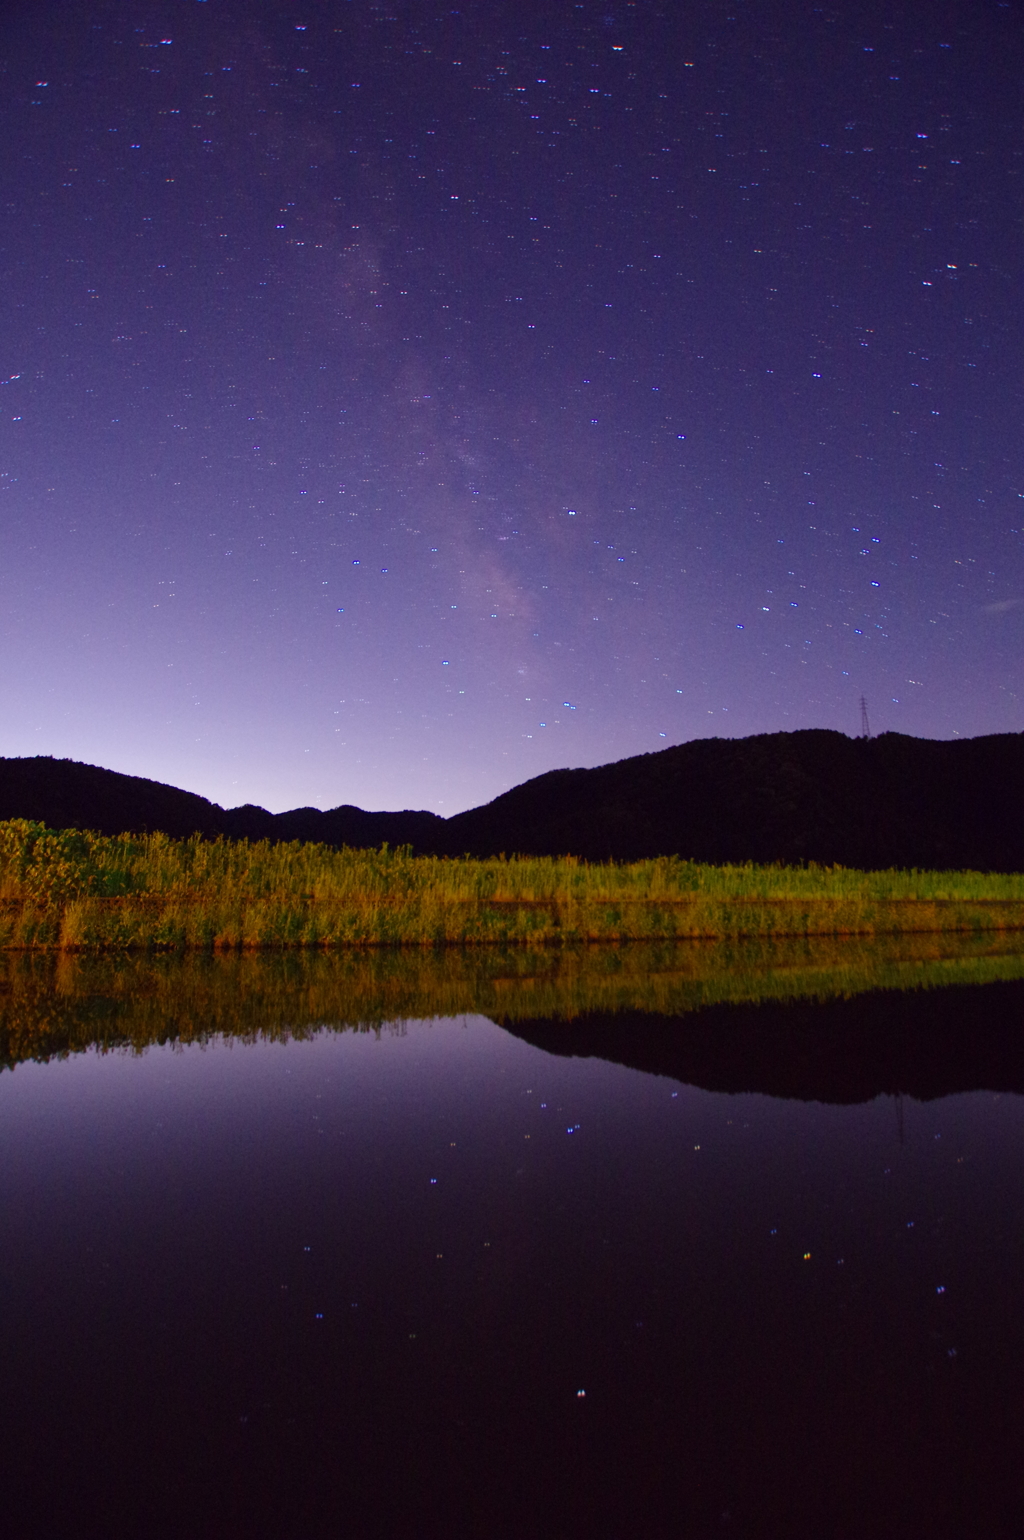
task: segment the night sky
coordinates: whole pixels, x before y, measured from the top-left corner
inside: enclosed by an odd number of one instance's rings
[[[210,0],[78,4],[8,3],[0,29],[0,307],[0,754],[65,756],[181,785],[227,805],[421,807],[449,815],[556,765],[591,765],[697,738],[823,726],[858,734],[863,693],[873,729],[944,738],[1023,729],[1020,665],[1024,635],[1024,238],[1024,17],[1000,0],[714,3],[403,3]]]

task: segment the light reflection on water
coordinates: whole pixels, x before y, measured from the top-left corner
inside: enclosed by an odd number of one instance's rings
[[[401,1535],[1008,1534],[1020,1531],[1019,1472],[1024,1101],[1016,1094],[1023,986],[1011,982],[799,1005],[727,1004],[673,1022],[637,1007],[617,1018],[599,1005],[571,1020],[505,1013],[509,1031],[479,1013],[385,1022],[368,1032],[317,1030],[339,976],[306,969],[262,970],[244,958],[206,972],[167,964],[23,972],[4,997],[9,1042],[82,1045],[88,1020],[101,1043],[157,1042],[146,1053],[85,1051],[44,1064],[26,1056],[0,1078],[0,1279],[9,1329],[0,1363],[5,1509],[18,1535],[269,1536]],[[812,1042],[854,1040],[862,1059],[901,1035],[909,1053],[939,1043],[950,1093],[930,1101],[883,1095],[845,1105],[798,1099],[822,1068],[796,1062]],[[686,1053],[718,1090],[698,1089],[664,1069],[688,1033]],[[771,1068],[774,1044],[796,1092],[783,1099],[749,1089]],[[957,1056],[956,1026],[989,1056]],[[209,1037],[202,1001],[218,1023],[244,1035]],[[408,988],[382,970],[373,989]]]
[[[972,935],[934,934],[839,940],[808,938],[569,948],[394,949],[218,955],[60,954],[0,953],[0,1067],[93,1046],[108,1047],[203,1040],[218,1034],[284,1037],[307,1032],[321,1023],[368,1028],[399,1019],[482,1014],[507,1022],[630,1011],[678,1016],[718,1006],[826,1001],[891,990],[909,991],[1024,979],[1024,935],[980,932]]]

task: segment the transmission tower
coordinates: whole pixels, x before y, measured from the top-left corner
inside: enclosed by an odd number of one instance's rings
[[[870,730],[866,698],[862,695],[860,699],[861,739],[870,739],[872,735]]]

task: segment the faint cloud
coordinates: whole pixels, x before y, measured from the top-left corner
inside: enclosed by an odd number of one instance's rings
[[[982,612],[986,614],[1000,614],[1017,608],[1024,604],[1024,598],[1011,598],[986,604],[982,608]]]

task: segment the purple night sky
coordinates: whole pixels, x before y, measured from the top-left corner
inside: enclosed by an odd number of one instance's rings
[[[177,784],[228,805],[420,807],[451,815],[553,766],[597,764],[687,740],[820,725],[858,733],[863,692],[873,727],[938,738],[1023,729],[1020,665],[1024,628],[1024,232],[1024,23],[1020,6],[996,0],[817,5],[801,0],[635,3],[372,0],[94,0],[88,5],[8,3],[0,32],[2,159],[0,386],[0,754],[65,756]]]

